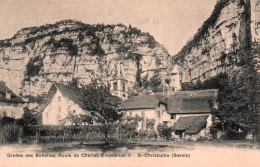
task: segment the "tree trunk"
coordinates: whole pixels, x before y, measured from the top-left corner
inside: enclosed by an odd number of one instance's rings
[[[36,138],[35,143],[38,144],[39,139],[39,135],[38,134],[40,133],[36,132]]]
[[[105,126],[105,143],[108,143],[108,128],[109,127]]]
[[[64,142],[65,142],[65,138],[66,132],[64,130],[63,141]]]
[[[18,144],[22,144],[21,133],[19,131],[18,138]]]
[[[0,136],[0,140],[1,138],[0,143],[3,143],[3,133],[1,131]]]

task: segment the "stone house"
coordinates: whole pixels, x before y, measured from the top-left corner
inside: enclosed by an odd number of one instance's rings
[[[24,109],[23,111],[23,106],[25,103],[22,99],[10,90],[5,84],[6,83],[0,82],[0,116],[3,117],[5,116],[10,117],[16,119],[20,119],[23,117]]]
[[[212,124],[212,118],[211,111],[212,107],[217,109],[217,103],[218,89],[210,89],[208,90],[182,91],[171,92],[171,94],[166,96],[160,95],[159,94],[151,95],[135,96],[125,101],[118,109],[120,111],[125,113],[125,116],[135,117],[137,115],[144,118],[144,121],[138,126],[139,130],[145,127],[146,120],[151,119],[155,119],[155,124],[154,126],[156,130],[157,124],[166,124],[173,127],[174,131],[173,136],[176,138],[182,138],[195,140],[200,137],[204,137],[208,135],[210,127]]]
[[[163,123],[165,120],[169,120],[170,116],[167,112],[167,107],[166,100],[164,96],[156,95],[143,95],[141,96],[134,96],[127,100],[123,102],[119,108],[117,109],[121,112],[123,112],[126,117],[134,117],[138,116],[143,118],[143,121],[139,123],[137,131],[138,130],[146,130],[146,124],[147,120],[155,120],[154,129],[156,129],[156,128],[159,123]]]
[[[211,108],[217,108],[217,103],[218,89],[209,89],[207,90],[183,91],[175,92],[167,98],[167,111],[170,115],[170,119],[166,124],[174,126],[174,133],[175,137],[195,140],[200,137],[206,137],[209,133],[210,127],[212,124],[212,119]]]
[[[58,83],[54,83],[51,87],[45,99],[44,107],[43,108],[41,114],[42,125],[70,125],[73,123],[72,122],[69,118],[70,115],[83,115],[88,113],[82,97],[76,93],[73,89],[66,86]]]

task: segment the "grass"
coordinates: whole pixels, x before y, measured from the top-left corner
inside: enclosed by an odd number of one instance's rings
[[[10,150],[22,152],[27,152],[28,149],[31,152],[41,152],[45,153],[49,152],[66,153],[80,152],[99,153],[120,153],[129,152],[133,153],[144,152],[167,152],[188,150],[192,151],[197,150],[214,150],[225,149],[230,150],[234,149],[245,150],[243,149],[249,150],[253,150],[260,151],[260,142],[256,143],[252,146],[252,141],[248,141],[244,140],[245,141],[223,140],[216,140],[212,141],[202,141],[198,142],[188,141],[183,141],[179,142],[175,141],[167,141],[145,142],[126,142],[105,144],[105,143],[101,141],[93,142],[85,142],[81,144],[78,142],[54,143],[44,143],[36,145],[37,144],[12,144],[0,145],[0,150]]]

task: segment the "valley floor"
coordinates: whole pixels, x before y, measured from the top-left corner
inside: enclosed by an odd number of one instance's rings
[[[183,141],[175,142],[177,141],[167,141],[145,142],[136,142],[120,143],[116,143],[106,144],[102,142],[85,142],[81,144],[78,142],[59,143],[37,144],[10,144],[0,145],[0,152],[44,152],[42,153],[51,152],[94,152],[98,153],[111,152],[109,153],[118,152],[133,152],[131,153],[138,152],[149,152],[153,151],[160,152],[168,152],[182,150],[190,150],[217,149],[238,149],[251,150],[255,150],[260,152],[260,142],[252,143],[252,141],[245,141],[223,140],[219,140],[215,141],[203,141],[199,142]]]

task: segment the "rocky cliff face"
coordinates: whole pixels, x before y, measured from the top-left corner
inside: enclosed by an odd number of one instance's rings
[[[172,65],[170,62],[171,58],[164,47],[156,42],[152,36],[135,28],[127,27],[123,25],[90,25],[75,21],[68,20],[62,21],[52,25],[46,25],[39,27],[26,28],[19,31],[10,39],[0,41],[0,80],[4,81],[14,92],[23,96],[36,96],[47,92],[50,87],[52,82],[57,82],[66,84],[72,81],[73,78],[78,80],[79,84],[87,84],[91,82],[91,79],[100,78],[105,82],[110,79],[116,71],[116,67],[120,62],[124,64],[126,78],[129,82],[130,87],[134,85],[144,77],[149,78],[158,73],[163,85],[164,80],[170,76]]]
[[[219,0],[217,3],[213,12],[209,19],[205,21],[203,26],[198,31],[192,40],[187,42],[186,46],[175,56],[174,55],[173,60],[180,65],[181,82],[195,82],[199,80],[203,81],[204,80],[212,77],[222,72],[227,72],[231,69],[236,68],[237,62],[239,58],[237,55],[238,51],[242,49],[250,46],[251,42],[259,41],[260,28],[259,24],[260,18],[260,0]]]

